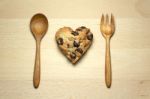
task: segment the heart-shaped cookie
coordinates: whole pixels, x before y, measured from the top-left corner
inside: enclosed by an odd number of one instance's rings
[[[61,28],[57,31],[55,36],[57,44],[58,44],[58,46],[61,50],[65,56],[67,56],[68,59],[74,64],[79,60],[88,49],[91,45],[93,40],[93,34],[89,31],[91,30],[83,26],[82,26],[78,28],[74,31],[69,27],[65,27]]]

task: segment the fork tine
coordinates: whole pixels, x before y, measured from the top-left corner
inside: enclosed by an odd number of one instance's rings
[[[111,25],[115,25],[115,22],[113,14],[111,14]]]
[[[107,13],[106,16],[106,24],[109,24],[109,18]]]
[[[101,25],[104,24],[104,15],[102,13],[101,21]]]

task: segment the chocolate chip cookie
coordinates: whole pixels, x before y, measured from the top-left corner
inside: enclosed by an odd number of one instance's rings
[[[65,27],[61,28],[56,32],[56,36],[55,36],[58,47],[59,47],[65,56],[67,56],[68,59],[74,64],[79,60],[84,53],[85,53],[92,43],[93,39],[93,35],[90,30],[91,29],[89,29],[84,26],[80,26],[82,27],[77,28],[75,31],[69,27]]]

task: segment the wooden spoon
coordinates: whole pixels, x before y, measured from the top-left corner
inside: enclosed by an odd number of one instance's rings
[[[42,39],[46,33],[48,29],[48,21],[45,15],[39,13],[35,15],[34,15],[31,20],[30,25],[30,29],[36,41],[36,51],[35,64],[34,68],[33,83],[35,88],[38,88],[40,81],[40,43]]]

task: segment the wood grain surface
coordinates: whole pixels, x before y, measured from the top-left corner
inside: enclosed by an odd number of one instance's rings
[[[16,0],[12,1],[8,0],[0,0],[0,71],[0,99],[47,99],[118,99],[150,99],[150,34],[149,30],[150,26],[150,0],[87,0],[76,0],[72,1],[68,0],[23,0]],[[65,26],[69,26],[75,29],[82,25],[84,25],[90,28],[94,35],[94,40],[93,44],[87,53],[75,66],[73,65],[62,55],[57,47],[54,36],[58,28]],[[34,89],[32,80],[33,76],[34,61],[35,55],[35,41],[29,29],[30,18],[37,12],[42,12],[49,18],[49,28],[47,33],[41,43],[41,83],[39,89]],[[99,19],[102,13],[109,13],[111,12],[114,14],[116,19],[116,31],[111,40],[111,50],[112,72],[112,85],[109,90],[105,85],[104,69],[105,67],[105,41],[99,30]]]

